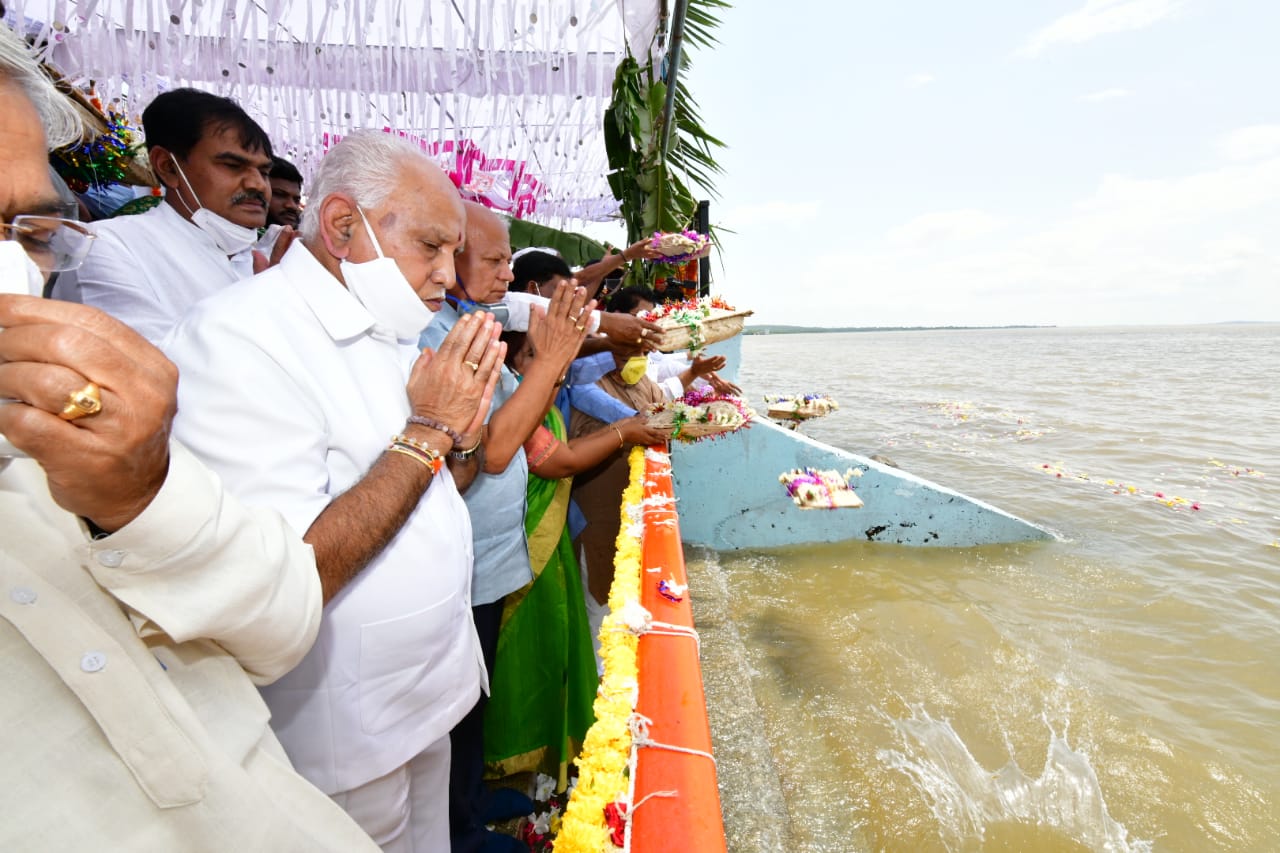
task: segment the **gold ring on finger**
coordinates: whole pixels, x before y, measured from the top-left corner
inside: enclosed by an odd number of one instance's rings
[[[68,396],[67,401],[58,416],[67,421],[72,421],[82,417],[89,416],[99,413],[103,407],[101,399],[99,386],[90,381],[82,388],[72,392]]]
[[[474,371],[478,371],[480,365],[477,363],[469,361],[464,361],[463,364],[469,367]]]
[[[585,324],[580,324],[575,326],[576,330],[580,332],[585,330]]]

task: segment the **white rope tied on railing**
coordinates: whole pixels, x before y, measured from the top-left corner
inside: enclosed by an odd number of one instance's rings
[[[652,720],[635,711],[630,717],[628,724],[632,737],[632,744],[633,756],[640,748],[654,748],[707,758],[716,767],[716,759],[710,752],[682,746],[662,743],[654,740],[649,736],[649,730]]]
[[[696,653],[700,656],[700,636],[694,628],[652,619],[652,614],[638,601],[632,599],[625,602],[619,610],[614,630],[632,633],[638,637],[649,635],[684,636],[695,640]]]
[[[675,745],[661,743],[652,739],[649,735],[649,730],[652,720],[635,711],[627,721],[632,740],[631,749],[628,763],[629,773],[628,800],[631,804],[624,817],[624,853],[629,853],[631,846],[632,823],[635,813],[640,806],[655,797],[670,798],[679,796],[679,790],[653,791],[635,802],[635,786],[637,775],[638,754],[641,748],[658,748],[708,758],[716,767],[716,760],[709,752]]]

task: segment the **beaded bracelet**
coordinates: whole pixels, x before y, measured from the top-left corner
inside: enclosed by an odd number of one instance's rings
[[[402,435],[396,435],[386,450],[414,458],[426,465],[434,474],[438,474],[444,463],[443,456],[423,443]]]
[[[414,414],[407,418],[407,423],[419,425],[445,433],[451,440],[454,446],[460,445],[464,438],[456,431],[444,424],[430,418]]]

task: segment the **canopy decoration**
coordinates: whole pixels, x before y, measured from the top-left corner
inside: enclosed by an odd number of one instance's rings
[[[603,220],[616,216],[619,204],[608,187],[602,120],[610,102],[615,71],[628,53],[662,61],[661,0],[198,0],[8,0],[8,22],[42,46],[42,58],[76,84],[92,85],[106,107],[135,119],[158,92],[189,85],[234,98],[265,127],[279,153],[310,177],[327,147],[355,128],[372,127],[398,133],[418,143],[450,173],[465,195],[515,215],[550,224]]]

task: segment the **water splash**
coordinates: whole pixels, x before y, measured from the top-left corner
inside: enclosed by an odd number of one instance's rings
[[[975,849],[993,827],[1014,824],[1053,830],[1089,849],[1101,853],[1150,853],[1153,842],[1130,839],[1126,828],[1109,815],[1098,779],[1086,756],[1068,746],[1065,731],[1060,736],[1046,720],[1050,735],[1044,766],[1037,778],[1029,777],[1013,760],[994,773],[981,766],[947,720],[934,720],[921,705],[911,705],[911,718],[900,720],[885,716],[899,737],[902,749],[882,749],[876,754],[882,763],[909,776],[936,818],[941,841],[952,851]]]

